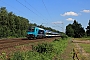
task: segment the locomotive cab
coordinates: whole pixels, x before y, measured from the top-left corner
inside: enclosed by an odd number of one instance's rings
[[[35,28],[33,27],[29,27],[28,31],[27,32],[27,37],[28,39],[35,38]]]
[[[28,39],[35,38],[33,39],[37,38],[41,38],[45,37],[45,30],[41,28],[37,27],[30,27],[27,32],[27,37]]]

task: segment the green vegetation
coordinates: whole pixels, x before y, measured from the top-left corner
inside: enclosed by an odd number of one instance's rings
[[[33,47],[33,51],[35,51],[39,53],[50,53],[54,51],[53,46],[52,44],[44,43],[40,44],[38,44],[38,45]]]
[[[65,40],[61,39],[55,39],[53,42],[49,43],[43,43],[33,46],[32,51],[22,52],[21,51],[17,52],[16,52],[12,54],[11,55],[9,58],[11,60],[50,60],[55,59],[60,60],[60,57],[62,56],[60,56],[64,51],[67,45],[68,41],[68,39],[63,39]],[[4,59],[2,60],[5,60],[5,56]]]
[[[90,44],[80,44],[80,45],[85,51],[85,52],[90,54]]]
[[[66,26],[66,33],[69,37],[73,37],[78,38],[86,36],[85,35],[85,31],[81,24],[79,24],[75,19],[73,23],[74,24],[68,24],[70,25]]]
[[[75,20],[74,20],[73,24],[70,24],[66,26],[66,35],[68,35],[70,37],[79,38],[86,37],[90,37],[90,19],[88,25],[86,29],[86,33],[85,31],[81,24],[79,23]]]
[[[84,38],[74,38],[75,41],[77,42],[73,43],[75,45],[74,49],[75,49],[74,51],[76,50],[76,54],[78,54],[78,56],[80,60],[89,60],[90,58],[89,55],[90,55],[90,44],[88,44],[89,41],[90,40],[90,37],[87,38],[84,37]],[[82,42],[83,41],[83,42]],[[79,43],[78,42],[79,42]],[[81,42],[81,43],[80,43]],[[77,53],[78,52],[78,53]]]
[[[4,60],[8,60],[6,58],[6,53],[2,53],[2,56],[1,54],[0,59]]]
[[[88,24],[89,26],[87,26],[86,30],[87,36],[90,36],[90,21],[90,19]]]
[[[18,16],[17,16],[11,12],[7,12],[6,8],[5,7],[1,7],[0,10],[0,38],[6,38],[10,37],[8,38],[15,37],[25,37],[26,35],[26,31],[29,25],[29,23],[28,19]]]

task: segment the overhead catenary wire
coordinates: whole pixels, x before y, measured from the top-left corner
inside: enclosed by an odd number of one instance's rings
[[[8,6],[13,8],[19,12],[20,12],[28,16],[27,14],[19,10],[13,6],[1,0],[0,1],[2,2],[8,5]],[[29,20],[34,21],[32,19]]]
[[[34,12],[29,8],[17,0],[15,0],[26,8],[33,13],[38,16],[39,15]]]
[[[8,6],[13,8],[19,12],[20,12],[26,15],[27,14],[23,12],[19,10],[13,6],[1,0],[0,1],[3,2],[5,4],[9,5]],[[21,3],[17,0],[17,1],[25,7],[29,9],[30,11],[30,9]],[[30,20],[34,22],[33,18],[32,20],[31,18]],[[32,10],[31,11],[35,14]],[[36,13],[36,15],[37,15],[37,14]],[[27,15],[27,16],[28,16],[29,15]],[[43,20],[44,20],[44,19],[43,18]]]
[[[2,2],[8,5],[10,6],[8,7],[11,7],[18,11],[19,12],[20,12],[26,15],[25,13],[19,10],[15,7],[11,5],[10,4],[3,1]],[[48,24],[46,23],[41,23],[44,24]],[[1,1],[2,0],[0,0],[0,1]],[[33,21],[33,20],[32,19],[32,21]]]
[[[53,23],[57,26],[51,26],[54,27],[59,27],[63,30],[61,31],[64,32],[64,23],[63,22],[58,24],[63,24],[62,25],[62,27],[57,25],[57,24]]]
[[[48,22],[48,19],[36,9],[28,2],[25,0],[24,0],[26,3],[36,11],[37,11],[40,16],[41,18],[41,16],[45,18],[47,19],[42,19],[47,22]],[[43,22],[43,24],[48,24],[44,22]],[[42,23],[41,24],[42,26]]]
[[[25,0],[24,1],[36,11],[42,16],[48,20],[45,16],[42,15],[44,14],[42,14],[36,9],[29,3]]]
[[[51,19],[51,17],[45,4],[43,0],[42,1],[42,2],[47,12],[50,17]]]
[[[22,12],[20,11],[14,7],[5,2],[1,0],[0,1],[8,5],[10,6],[8,7],[11,7],[15,9],[19,12]]]
[[[16,1],[26,8],[33,13],[44,20],[45,21],[43,18],[36,13],[26,6],[17,0]]]
[[[50,15],[46,6],[43,0],[42,1],[42,2],[48,14],[52,21],[52,19]]]
[[[45,4],[43,0],[42,1],[44,6],[50,18],[51,18],[51,17]],[[56,23],[55,25],[59,27]]]
[[[18,3],[22,5],[30,11],[36,15],[41,18],[41,16],[40,16],[29,8],[22,3],[18,0],[16,0]],[[19,10],[13,6],[5,2],[3,2],[13,8],[19,12],[20,12],[26,15],[26,13],[21,11],[22,10]],[[31,5],[34,9],[35,11],[35,8]],[[46,24],[44,22],[41,24]],[[47,21],[43,19],[44,21],[49,22]],[[4,1],[2,0],[0,0],[0,1]],[[46,9],[48,12],[47,8]],[[39,11],[38,13],[40,14]],[[48,13],[50,16],[49,12]],[[45,6],[45,3],[44,4]],[[30,5],[30,4],[29,3],[29,5]],[[37,11],[37,10],[36,9],[36,11]],[[32,19],[32,21],[33,21],[33,20]]]
[[[48,9],[47,9],[45,4],[43,0],[42,1],[47,12],[51,19],[50,13],[49,15]],[[59,27],[56,23],[55,25]]]

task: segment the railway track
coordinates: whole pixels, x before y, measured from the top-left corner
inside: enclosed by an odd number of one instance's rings
[[[42,39],[30,40],[23,38],[24,39],[19,38],[21,39],[10,39],[0,40],[0,50],[1,50],[14,47],[17,46],[27,44],[37,42],[43,41],[47,40],[47,41],[51,39],[53,39],[53,40],[59,37],[54,37],[56,38],[46,38]]]

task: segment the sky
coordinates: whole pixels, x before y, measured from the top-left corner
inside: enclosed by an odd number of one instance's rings
[[[8,12],[13,12],[15,15],[23,17],[28,19],[29,21],[29,23],[36,23],[38,25],[42,25],[46,27],[50,27],[59,31],[64,32],[65,32],[66,27],[68,24],[72,24],[74,20],[75,20],[82,25],[82,27],[86,28],[88,25],[90,18],[90,0],[0,0],[0,7],[6,7],[6,8]]]

